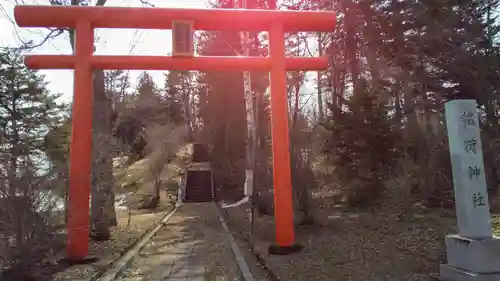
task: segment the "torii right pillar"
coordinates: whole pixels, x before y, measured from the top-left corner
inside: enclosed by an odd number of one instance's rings
[[[285,46],[284,29],[282,24],[275,23],[269,31],[269,55],[272,61],[271,72],[270,70],[271,105],[272,148],[273,160],[274,200],[275,208],[276,240],[277,244],[269,247],[269,254],[287,254],[300,251],[303,247],[299,244],[295,244],[293,200],[291,173],[288,108],[286,80],[285,51]]]

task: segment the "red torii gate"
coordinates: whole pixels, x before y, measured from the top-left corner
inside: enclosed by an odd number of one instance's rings
[[[305,31],[324,32],[333,31],[336,20],[335,12],[315,11],[290,11],[227,9],[183,9],[56,6],[15,6],[14,16],[19,27],[75,28],[75,55],[34,55],[25,57],[25,62],[28,67],[36,69],[74,69],[74,92],[70,157],[70,164],[67,256],[69,260],[84,260],[88,253],[90,176],[91,170],[92,126],[92,69],[188,70],[211,71],[241,71],[270,70],[272,144],[276,237],[277,245],[273,247],[275,253],[284,253],[296,251],[299,247],[295,246],[289,143],[289,134],[286,83],[286,70],[322,70],[328,67],[328,58],[285,57],[284,33]],[[94,28],[103,28],[172,29],[176,21],[189,22],[197,30],[265,31],[269,31],[269,57],[204,57],[184,56],[180,57],[156,56],[110,56],[94,55]]]

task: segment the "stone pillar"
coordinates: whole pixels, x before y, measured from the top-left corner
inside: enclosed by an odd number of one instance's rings
[[[476,280],[487,281],[500,280],[500,239],[492,236],[491,218],[488,200],[479,125],[477,105],[475,100],[454,100],[446,103],[445,108],[452,167],[457,221],[459,234],[453,235],[447,235],[445,241],[446,245],[447,263],[440,266],[440,279],[448,281]]]

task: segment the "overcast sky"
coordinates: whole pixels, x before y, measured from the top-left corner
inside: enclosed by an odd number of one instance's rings
[[[96,51],[97,54],[131,55],[167,55],[171,50],[171,30],[144,30],[122,29],[96,29],[96,40],[97,38]],[[39,42],[44,38],[47,31],[44,29],[36,29],[18,28],[13,21],[13,9],[15,5],[15,0],[0,0],[0,47],[17,47],[22,45],[20,38],[25,41],[33,40],[35,42]],[[42,70],[41,72],[46,75],[46,79],[49,83],[49,89],[53,92],[62,93],[64,101],[71,101],[73,89],[73,70]],[[65,34],[48,42],[42,46],[32,51],[31,53],[44,54],[71,54],[71,49],[68,36],[69,35]],[[149,0],[157,7],[194,8],[208,8],[208,0]],[[142,3],[138,0],[108,0],[105,6],[141,7]],[[158,85],[163,85],[163,75],[164,71],[150,71]],[[134,86],[138,75],[143,71],[131,71],[131,81]],[[25,0],[24,2],[30,4],[34,3],[41,4],[48,4],[48,0]]]

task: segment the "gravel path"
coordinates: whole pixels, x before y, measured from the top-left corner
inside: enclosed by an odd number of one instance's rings
[[[183,280],[198,281],[240,281],[238,269],[225,233],[219,220],[217,207],[212,203],[190,203],[182,205],[165,226],[161,228],[158,232],[142,250],[122,276],[120,281],[137,281],[141,280],[156,281],[179,281]]]

